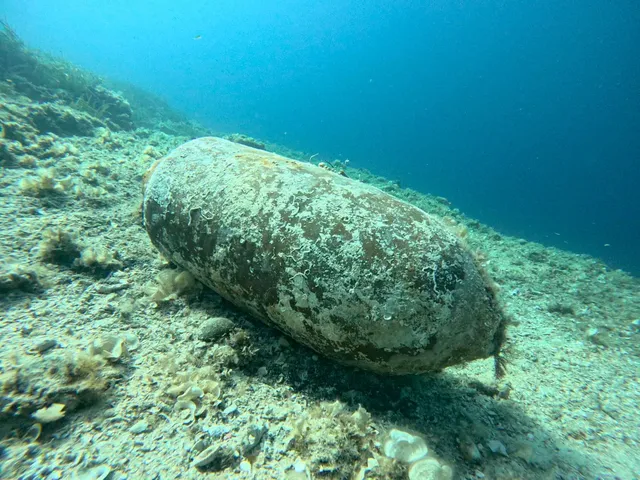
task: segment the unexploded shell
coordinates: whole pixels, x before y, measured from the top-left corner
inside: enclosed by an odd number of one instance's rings
[[[499,354],[506,322],[492,283],[467,246],[441,220],[374,187],[312,165],[217,138],[205,137],[188,142],[156,162],[145,176],[143,211],[145,227],[151,240],[161,253],[226,299],[316,351],[345,364],[385,374],[412,374],[438,370],[448,366]]]

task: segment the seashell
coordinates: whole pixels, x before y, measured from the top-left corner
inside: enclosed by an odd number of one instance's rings
[[[123,338],[126,344],[128,351],[132,351],[137,349],[138,347],[139,349],[140,342],[137,336],[130,332],[128,332],[124,334]]]
[[[219,471],[223,470],[232,464],[237,457],[236,452],[230,447],[223,444],[221,445],[213,445],[209,447],[196,456],[191,465],[198,468],[203,467],[209,469]]]
[[[219,382],[211,380],[204,380],[200,382],[200,383],[204,392],[205,393],[209,394],[212,399],[215,400],[219,399],[221,394],[221,388]]]
[[[106,352],[108,357],[109,358],[115,360],[128,356],[128,352],[126,342],[122,339],[118,339],[113,348]]]
[[[192,424],[195,420],[195,415],[197,407],[193,401],[187,400],[181,400],[175,403],[175,409],[181,411],[180,414],[184,424]]]
[[[220,447],[219,445],[214,445],[209,447],[204,450],[197,456],[195,458],[192,463],[192,467],[203,467],[209,464],[215,460],[219,453]]]
[[[442,465],[437,459],[431,457],[420,460],[412,465],[409,469],[408,476],[409,480],[452,480],[453,473],[450,467],[446,465]]]
[[[24,437],[25,441],[32,442],[33,442],[37,441],[40,437],[42,430],[42,426],[40,423],[36,423],[30,427],[26,432]]]
[[[185,401],[197,399],[201,398],[204,394],[204,391],[196,385],[192,385],[185,390],[183,394],[177,397],[177,401]]]
[[[111,467],[104,465],[100,465],[85,472],[79,476],[79,480],[105,480],[109,476],[112,471]]]
[[[167,394],[173,397],[178,397],[181,395],[192,385],[191,382],[186,382],[178,385],[175,385],[167,389]]]
[[[126,343],[124,339],[115,335],[107,335],[97,339],[96,339],[90,344],[89,351],[90,355],[100,355],[110,360],[117,360],[128,356],[128,351]]]

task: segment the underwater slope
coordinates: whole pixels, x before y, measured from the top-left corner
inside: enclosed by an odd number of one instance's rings
[[[578,256],[501,235],[458,212],[443,199],[404,189],[384,179],[334,162],[326,167],[380,188],[442,219],[472,250],[499,287],[501,300],[512,319],[503,353],[508,361],[505,377],[495,380],[492,359],[477,361],[427,376],[388,378],[343,367],[294,342],[233,307],[156,253],[141,223],[141,182],[143,173],[156,160],[191,138],[148,128],[119,128],[107,125],[105,117],[73,107],[73,94],[61,102],[42,101],[8,82],[1,89],[0,288],[0,469],[3,478],[35,477],[136,478],[225,478],[376,478],[405,479],[428,459],[441,478],[558,478],[635,478],[640,475],[637,373],[640,308],[639,281],[588,256]],[[408,457],[401,445],[410,445],[416,457]]]

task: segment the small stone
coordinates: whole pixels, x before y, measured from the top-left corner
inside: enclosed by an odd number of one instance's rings
[[[474,442],[470,440],[467,440],[460,443],[460,449],[462,454],[466,461],[471,462],[479,462],[483,459],[480,451]]]
[[[487,445],[490,450],[495,454],[503,455],[504,456],[508,456],[507,451],[505,445],[501,442],[497,440],[490,440]]]
[[[587,339],[593,343],[593,344],[606,347],[609,346],[609,341],[608,337],[606,333],[597,328],[590,328],[587,332]]]
[[[34,348],[38,353],[42,354],[58,346],[58,342],[54,339],[45,339],[37,344]]]
[[[145,432],[148,430],[149,426],[148,422],[144,420],[142,420],[137,422],[129,428],[129,431],[134,434],[140,434]]]
[[[214,317],[205,321],[201,327],[199,336],[200,340],[208,342],[216,341],[231,331],[235,326],[234,322],[224,317]]]
[[[21,331],[20,332],[22,336],[28,336],[32,333],[34,329],[33,326],[29,325],[25,325],[21,327]]]
[[[115,408],[109,408],[105,410],[104,410],[103,414],[105,418],[112,418],[116,416],[117,414],[117,412]]]
[[[216,438],[220,438],[230,432],[230,430],[227,426],[223,425],[214,425],[210,426],[203,426],[202,428],[205,433],[207,433],[212,437]]]
[[[223,415],[227,416],[235,413],[238,411],[238,407],[235,405],[230,405],[230,406],[224,409],[222,413]]]

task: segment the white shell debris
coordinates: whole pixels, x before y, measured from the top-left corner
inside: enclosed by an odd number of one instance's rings
[[[189,400],[181,400],[176,402],[175,409],[180,412],[180,416],[182,419],[184,424],[190,424],[194,422],[196,413],[197,406],[193,401]]]
[[[410,464],[426,456],[429,451],[425,441],[420,437],[401,430],[393,429],[389,433],[387,439],[384,444],[383,449],[385,456],[397,460],[401,462]]]
[[[412,464],[409,469],[408,476],[409,480],[451,480],[453,476],[453,471],[449,466],[443,465],[436,459],[432,457],[424,458]]]
[[[139,347],[139,339],[133,333],[127,333],[121,336],[119,335],[106,335],[92,341],[89,347],[89,353],[92,355],[99,355],[110,361],[116,361],[129,356],[129,352]]]
[[[311,474],[309,469],[305,462],[298,458],[294,464],[285,472],[285,476],[286,480],[311,480]]]
[[[40,437],[42,430],[42,426],[40,423],[36,423],[30,427],[29,428],[25,434],[23,438],[24,440],[29,442],[33,442],[37,441]]]
[[[66,405],[58,403],[55,403],[48,407],[42,408],[33,413],[31,416],[41,423],[50,423],[58,420],[64,417],[65,413],[64,410]]]
[[[78,480],[104,480],[111,474],[112,470],[109,466],[105,465],[100,465],[93,468],[81,474],[78,478]]]
[[[128,333],[125,333],[123,338],[124,338],[126,344],[129,351],[133,351],[139,348],[139,342],[140,344],[138,337],[134,334],[130,332],[126,332]]]
[[[187,388],[182,394],[177,397],[177,401],[189,401],[199,399],[204,395],[204,391],[197,386],[193,385]]]
[[[192,467],[203,467],[211,463],[218,455],[218,450],[220,449],[220,445],[212,445],[204,450],[198,455],[195,458],[192,463]]]

